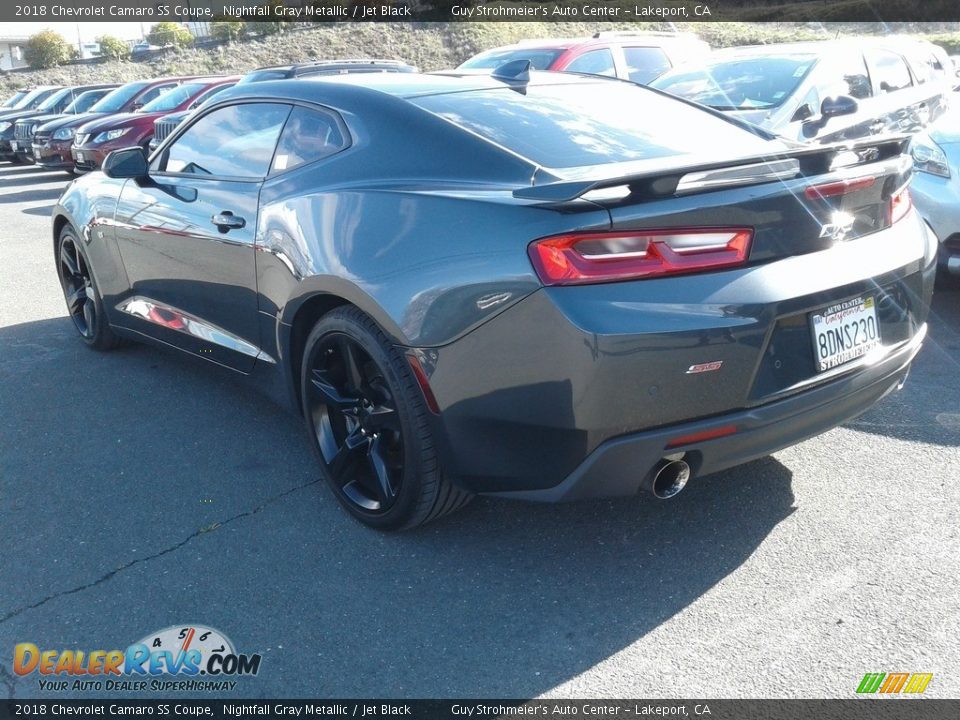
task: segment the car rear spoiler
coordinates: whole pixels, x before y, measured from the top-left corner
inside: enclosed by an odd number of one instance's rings
[[[560,179],[513,190],[513,196],[519,199],[530,200],[553,204],[573,201],[592,191],[623,187],[628,188],[631,196],[650,197],[664,197],[726,187],[749,185],[796,177],[821,175],[834,170],[881,161],[904,154],[910,136],[902,135],[853,142],[799,148],[781,153],[741,157],[734,160],[684,165],[657,170],[648,170],[602,178]]]

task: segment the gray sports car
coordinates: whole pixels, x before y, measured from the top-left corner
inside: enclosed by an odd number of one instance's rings
[[[476,492],[547,501],[636,494],[645,488],[662,499],[679,493],[689,479],[749,461],[827,430],[861,413],[902,384],[923,339],[935,271],[936,240],[913,211],[906,188],[912,168],[899,137],[842,146],[794,147],[711,111],[631,83],[504,67],[492,76],[389,74],[267,82],[228,89],[182,124],[148,159],[140,147],[114,151],[99,171],[72,183],[54,207],[51,243],[70,315],[85,344],[106,351],[126,337],[176,349],[245,376],[302,414],[332,492],[352,515],[374,528],[414,527],[463,506]]]

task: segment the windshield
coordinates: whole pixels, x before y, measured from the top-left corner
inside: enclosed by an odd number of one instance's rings
[[[651,86],[678,96],[721,110],[771,109],[779,106],[792,95],[818,60],[814,55],[772,55],[760,57],[741,57],[715,63],[703,68],[688,71],[680,70],[669,72],[652,82]]]
[[[44,111],[54,110],[59,105],[61,105],[64,99],[72,95],[72,90],[69,88],[65,88],[54,93],[37,106],[37,110]]]
[[[67,114],[78,114],[86,111],[109,91],[108,89],[98,89],[84,92],[77,97],[63,112]]]
[[[697,108],[639,86],[604,82],[600,84],[552,85],[530,85],[523,94],[507,88],[418,97],[411,101],[425,109],[502,146],[538,164],[553,168],[585,166],[686,155],[711,155],[721,150],[731,156],[769,151],[769,143],[734,124]]]
[[[148,103],[137,111],[141,113],[162,112],[174,110],[207,87],[210,83],[185,83],[174,88],[165,93]]]
[[[9,97],[3,102],[2,107],[7,108],[11,108],[16,107],[17,103],[27,94],[26,91],[18,91]]]
[[[88,109],[92,112],[97,112],[112,113],[120,111],[150,83],[146,81],[129,83],[118,88],[109,93]]]
[[[30,92],[20,100],[20,101],[15,107],[18,109],[34,109],[50,95],[58,89],[54,88],[39,88]]]
[[[508,48],[496,49],[481,53],[461,64],[458,68],[465,69],[495,69],[506,63],[518,60],[528,60],[532,63],[533,69],[542,70],[547,70],[564,51],[563,49],[555,49],[531,47],[532,48]]]

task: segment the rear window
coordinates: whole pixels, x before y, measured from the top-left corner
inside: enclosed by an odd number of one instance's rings
[[[716,153],[719,147],[732,154],[765,151],[767,142],[736,125],[691,106],[640,87],[621,83],[604,82],[599,84],[529,86],[524,94],[506,88],[413,98],[412,102],[445,119],[499,144],[536,163],[551,168],[575,167],[689,154]]]
[[[521,60],[529,60],[532,64],[533,69],[542,70],[548,70],[564,51],[563,49],[555,49],[531,47],[525,48],[496,49],[481,53],[458,66],[462,69],[478,69],[493,70],[506,63]]]

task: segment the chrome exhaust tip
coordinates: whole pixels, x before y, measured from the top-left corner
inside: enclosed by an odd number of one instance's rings
[[[691,469],[687,462],[681,459],[669,459],[665,458],[654,468],[648,488],[656,498],[665,500],[674,497],[682,491],[691,477]]]

